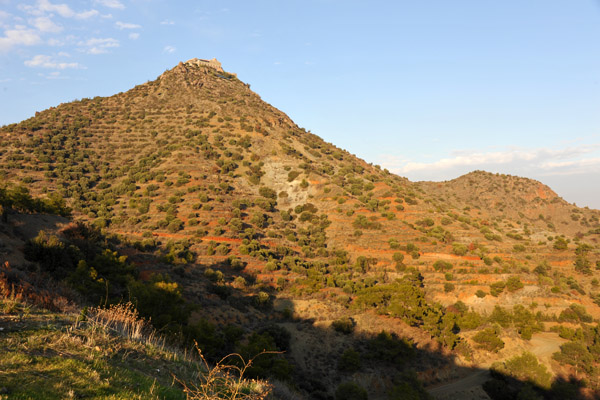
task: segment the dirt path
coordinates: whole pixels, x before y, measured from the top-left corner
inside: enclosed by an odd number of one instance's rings
[[[438,400],[463,399],[471,400],[480,399],[490,399],[482,388],[482,384],[490,378],[489,370],[483,366],[481,369],[477,369],[465,377],[434,387],[427,389],[430,394]],[[560,345],[567,341],[553,332],[543,332],[534,334],[526,349],[536,355],[541,362],[549,366],[551,357],[553,353],[560,350]]]
[[[541,333],[534,334],[529,343],[531,347],[530,351],[538,357],[539,361],[550,367],[550,363],[553,353],[560,351],[560,346],[568,341],[567,340],[559,337],[558,333],[550,332],[543,332]]]
[[[485,369],[475,369],[472,373],[465,377],[443,385],[427,389],[428,392],[435,398],[439,400],[452,399],[463,399],[467,400],[482,399],[490,399],[480,386],[490,378],[489,370]]]

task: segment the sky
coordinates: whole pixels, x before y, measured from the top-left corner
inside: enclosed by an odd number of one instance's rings
[[[289,115],[298,125],[372,163],[413,180],[450,180],[476,169],[534,178],[548,185],[567,201],[600,210],[600,0],[425,0],[421,1],[285,0],[194,1],[138,0],[0,0],[0,125],[18,122],[48,107],[81,98],[112,95],[153,79],[179,62],[194,58],[217,58],[227,71],[234,72],[266,101]]]

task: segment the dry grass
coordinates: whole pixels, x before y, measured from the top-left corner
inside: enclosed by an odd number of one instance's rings
[[[246,362],[239,354],[230,354],[219,361],[216,365],[211,367],[198,348],[198,357],[193,357],[186,352],[179,349],[168,348],[168,352],[175,355],[178,359],[190,362],[194,362],[198,364],[197,382],[189,383],[173,375],[175,381],[182,385],[188,400],[205,399],[224,399],[235,400],[239,399],[256,400],[265,399],[271,391],[271,386],[265,382],[244,379],[245,372],[251,365],[256,357],[269,352],[263,352]],[[129,303],[116,304],[106,308],[90,308],[86,314],[86,324],[95,330],[115,334],[146,345],[151,345],[164,351],[167,346],[164,338],[158,335],[151,325],[139,315],[133,304]]]
[[[155,342],[157,337],[154,330],[147,321],[140,317],[138,312],[132,303],[128,302],[126,303],[114,304],[106,308],[94,307],[87,310],[83,314],[87,320],[92,326],[101,327],[105,330],[114,332],[129,339],[139,341],[141,340]]]
[[[199,382],[195,383],[188,383],[181,380],[174,376],[174,379],[182,385],[188,400],[213,399],[242,400],[259,400],[266,399],[272,391],[272,386],[266,382],[257,380],[248,380],[243,378],[246,371],[252,364],[255,358],[265,354],[277,353],[275,352],[263,352],[246,362],[241,355],[236,353],[228,355],[220,360],[215,366],[211,368],[199,349],[197,350],[201,361],[199,362],[200,372],[198,375]]]

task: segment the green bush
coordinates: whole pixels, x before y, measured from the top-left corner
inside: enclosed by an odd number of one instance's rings
[[[434,270],[439,272],[448,271],[452,269],[453,267],[453,265],[449,262],[438,260],[433,265]]]
[[[345,383],[341,383],[337,388],[335,392],[335,400],[368,400],[368,395],[365,389],[353,382],[347,382]]]
[[[343,317],[332,322],[332,326],[335,331],[345,334],[351,334],[354,330],[356,323],[351,317]]]
[[[338,370],[345,372],[351,373],[359,371],[361,367],[361,360],[360,353],[352,348],[347,348],[343,353],[338,362]]]
[[[502,293],[506,286],[505,282],[501,281],[499,281],[489,285],[490,287],[490,294],[495,297],[499,297],[497,296]]]
[[[524,287],[524,285],[521,281],[519,276],[512,276],[507,279],[506,283],[506,287],[508,291],[513,292],[520,289]]]
[[[561,237],[557,237],[555,240],[553,247],[557,250],[566,250],[568,247],[568,241]]]
[[[466,245],[458,243],[453,243],[452,246],[452,253],[456,255],[463,256],[467,254],[468,249]]]
[[[576,304],[571,304],[570,306],[561,312],[558,318],[560,322],[566,321],[575,322],[592,322],[593,318],[590,314],[588,314],[584,306]]]
[[[478,333],[473,337],[473,341],[477,343],[479,348],[492,352],[496,353],[503,348],[505,344],[498,336],[494,329],[490,328],[486,328],[486,329]]]

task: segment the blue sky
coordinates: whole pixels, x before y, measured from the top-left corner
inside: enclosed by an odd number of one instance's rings
[[[600,2],[589,0],[487,0],[367,1],[333,0],[210,1],[98,0],[67,2],[63,0],[0,0],[0,125],[20,121],[43,109],[79,98],[111,95],[152,79],[179,62],[195,57],[220,59],[225,69],[235,73],[265,100],[285,112],[301,126],[364,159],[413,180],[447,180],[476,169],[531,177],[547,184],[568,201],[600,209]]]

